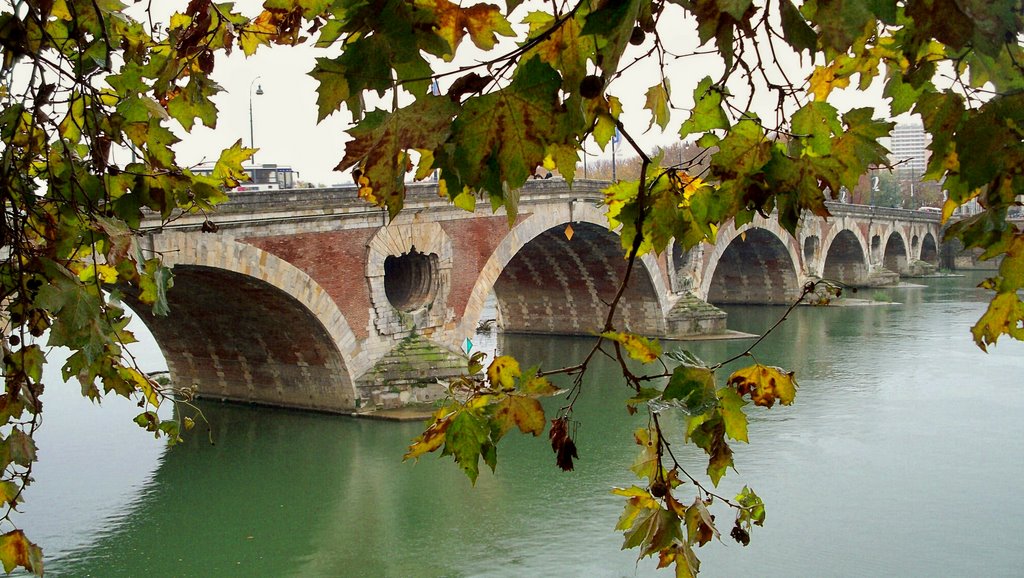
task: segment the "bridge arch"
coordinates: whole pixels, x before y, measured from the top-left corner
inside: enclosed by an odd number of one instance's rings
[[[731,223],[718,232],[718,241],[708,259],[701,285],[700,295],[710,303],[787,304],[796,298],[800,291],[799,267],[802,248],[798,247],[795,239],[775,224],[759,218],[755,223],[746,225],[737,230]]]
[[[933,265],[938,266],[939,264],[939,253],[936,240],[933,234],[930,231],[924,234],[920,249],[919,260],[924,261]]]
[[[910,257],[909,249],[902,235],[896,231],[892,231],[887,238],[882,256],[882,265],[888,270],[899,274],[903,274],[907,273]]]
[[[869,272],[867,244],[859,229],[855,228],[837,227],[830,231],[823,244],[824,259],[822,269],[822,278],[836,281],[853,286],[863,286],[867,281]]]
[[[303,271],[268,252],[224,236],[167,232],[149,236],[150,248],[164,254],[164,264],[174,269],[174,288],[167,293],[172,312],[166,317],[153,316],[146,307],[130,302],[152,332],[167,361],[176,385],[199,385],[199,395],[245,402],[341,412],[355,407],[357,397],[352,375],[359,369],[357,340],[340,311],[325,291]]]
[[[572,201],[563,203],[532,207],[530,216],[517,223],[499,243],[482,269],[475,283],[454,339],[459,340],[472,334],[480,321],[485,301],[493,289],[498,301],[499,312],[504,312],[505,331],[538,332],[589,335],[603,324],[604,316],[626,265],[619,235],[607,229],[607,217],[592,202]],[[669,307],[667,282],[655,258],[649,254],[640,258],[618,312],[616,327],[653,335],[663,335],[665,331],[665,316]],[[565,237],[565,229],[571,223],[573,230],[572,240]]]

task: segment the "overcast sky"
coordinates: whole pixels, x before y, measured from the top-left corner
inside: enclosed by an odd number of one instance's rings
[[[218,59],[213,77],[226,91],[215,99],[220,112],[216,130],[197,126],[178,148],[180,161],[187,164],[216,159],[219,151],[239,139],[249,145],[251,103],[255,145],[260,149],[256,156],[257,164],[272,163],[290,166],[301,173],[302,180],[327,185],[350,182],[350,177],[332,170],[344,155],[345,130],[351,125],[351,116],[346,111],[336,112],[317,125],[316,82],[307,74],[314,66],[316,56],[337,56],[337,49],[316,49],[309,46],[274,46],[261,48],[254,56],[246,58],[239,49],[228,57]],[[658,68],[654,61],[633,68],[609,87],[608,91],[623,100],[625,107],[623,121],[648,149],[678,141],[678,127],[686,115],[677,111],[674,121],[663,134],[657,126],[644,133],[650,122],[650,114],[642,108],[647,88],[658,82]],[[692,106],[691,94],[695,84],[707,74],[715,78],[722,73],[718,58],[690,57],[669,64],[673,105],[684,108]],[[681,33],[661,37],[678,54],[695,50],[695,21],[678,17]],[[841,110],[872,103],[882,105],[879,89],[865,97],[838,93],[832,100]],[[808,75],[807,62],[789,58],[786,67],[791,81],[800,82]],[[245,0],[237,4],[240,10],[251,17],[259,13],[261,2]],[[773,93],[754,103],[764,114],[772,109],[775,99]],[[472,62],[474,57],[472,47],[459,52],[458,64]],[[586,148],[593,158],[609,158],[610,150],[601,153],[592,142]],[[161,8],[180,7],[186,3],[162,0]],[[520,21],[526,13],[522,7],[512,17]],[[442,82],[442,91],[446,90],[450,78]],[[263,95],[255,95],[257,86],[262,87]],[[879,108],[877,114],[885,115],[884,109]]]

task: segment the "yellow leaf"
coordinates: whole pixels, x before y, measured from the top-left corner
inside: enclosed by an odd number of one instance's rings
[[[435,414],[434,420],[431,424],[421,435],[414,439],[407,452],[403,457],[403,461],[410,459],[415,459],[427,453],[432,452],[441,447],[446,438],[446,432],[452,422],[452,418],[456,415],[456,412],[449,412],[446,408],[442,408],[439,412]],[[446,415],[440,415],[443,411]]]
[[[0,536],[0,559],[6,572],[10,573],[16,567],[20,566],[42,577],[43,572],[42,551],[38,546],[29,541],[21,530],[14,530]]]
[[[515,378],[521,377],[521,370],[517,360],[510,356],[500,356],[493,361],[488,368],[487,373],[488,378],[493,386],[499,386],[503,388],[513,388],[515,385]]]
[[[794,401],[797,386],[793,372],[787,372],[777,367],[772,367],[759,364],[754,365],[738,370],[731,375],[728,381],[729,385],[736,388],[737,392],[742,396],[749,393],[753,402],[757,405],[767,407],[772,407],[777,398],[783,405],[790,405]]]
[[[986,312],[972,329],[975,343],[983,350],[987,352],[987,345],[995,344],[1001,334],[1006,334],[1018,340],[1024,340],[1024,303],[1020,299],[1015,291],[998,293],[992,300]]]
[[[531,433],[535,436],[539,436],[544,431],[546,420],[543,408],[538,400],[530,397],[511,395],[498,403],[495,413],[495,418],[503,434],[514,426],[519,428],[522,433]]]
[[[616,341],[622,344],[631,358],[647,363],[654,361],[661,355],[662,351],[660,344],[656,339],[650,339],[630,333],[609,331],[602,333],[602,337]]]
[[[159,407],[161,401],[158,390],[150,380],[140,372],[133,368],[127,367],[119,370],[119,373],[124,377],[131,380],[143,395],[148,403],[154,407]]]
[[[0,481],[0,504],[8,504],[13,505],[19,501],[20,486],[12,481]]]
[[[850,81],[848,76],[841,75],[837,77],[837,71],[835,63],[826,67],[820,66],[816,67],[809,80],[809,85],[808,92],[813,95],[816,101],[823,101],[827,99],[831,91],[835,88],[843,88],[849,85]]]

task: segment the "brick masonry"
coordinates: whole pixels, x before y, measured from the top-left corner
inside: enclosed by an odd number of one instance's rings
[[[169,319],[143,315],[153,330],[179,385],[197,384],[204,395],[247,402],[334,411],[432,401],[440,392],[434,381],[459,371],[461,341],[474,333],[489,293],[497,297],[500,327],[507,331],[588,335],[600,328],[626,265],[618,236],[608,230],[600,203],[602,183],[578,181],[572,189],[554,180],[530,182],[521,192],[520,213],[511,228],[505,213],[470,213],[451,207],[429,186],[411,187],[406,207],[395,221],[354,199],[354,191],[334,190],[263,192],[237,195],[213,217],[221,232],[200,233],[201,218],[185,214],[170,227],[152,229],[146,247],[163,255],[176,274]],[[614,322],[617,328],[667,338],[724,330],[725,316],[706,302],[788,303],[807,279],[831,276],[850,284],[867,284],[883,275],[919,271],[922,260],[937,264],[938,220],[932,215],[830,204],[838,215],[830,219],[808,219],[794,238],[770,220],[760,218],[742,228],[722,227],[716,245],[641,257]],[[416,251],[418,265],[400,270],[417,277],[405,285],[420,292],[410,308],[389,302],[385,262]],[[564,233],[569,223],[575,232],[570,240]]]

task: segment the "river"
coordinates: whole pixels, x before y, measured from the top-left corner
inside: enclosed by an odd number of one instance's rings
[[[213,432],[197,427],[182,445],[168,448],[131,422],[139,408],[114,398],[98,407],[78,397],[74,385],[50,387],[44,395],[46,419],[38,435],[40,460],[18,523],[44,548],[49,576],[587,576],[600,577],[672,575],[620,548],[622,536],[613,529],[623,504],[609,489],[635,482],[628,468],[637,452],[630,432],[645,422],[644,415],[628,416],[620,400],[628,396],[610,364],[596,367],[577,406],[579,459],[572,474],[558,471],[546,439],[510,435],[499,448],[497,473],[482,472],[475,488],[448,458],[402,463],[401,455],[422,426],[235,405],[202,404]],[[795,370],[800,387],[793,407],[751,411],[750,446],[733,443],[738,472],[729,470],[718,491],[730,496],[747,483],[767,502],[767,521],[745,549],[727,537],[732,513],[718,510],[724,540],[699,548],[703,576],[1019,576],[1024,568],[1024,512],[1019,499],[1024,461],[1024,344],[1005,338],[987,355],[971,343],[969,328],[983,311],[987,294],[972,288],[980,277],[924,279],[924,287],[870,290],[859,296],[901,304],[799,309],[755,352],[759,361]],[[552,366],[574,360],[590,345],[586,338],[497,336],[501,351]],[[731,328],[760,333],[784,311],[777,307],[730,307]],[[743,349],[749,340],[675,343],[712,363]],[[145,369],[158,369],[162,362],[151,342],[137,350]],[[703,471],[700,453],[674,445],[693,472]],[[545,404],[551,412],[562,400],[549,398]],[[48,369],[51,381],[60,373],[56,363]]]

